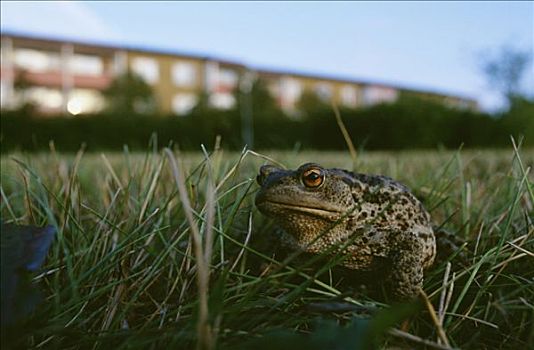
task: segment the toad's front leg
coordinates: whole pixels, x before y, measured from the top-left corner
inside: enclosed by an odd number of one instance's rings
[[[397,299],[403,300],[412,299],[418,295],[420,289],[423,285],[423,265],[424,247],[422,241],[416,234],[403,232],[396,235],[395,236],[390,257],[391,264],[392,264],[389,276],[389,283],[391,286],[393,294]]]

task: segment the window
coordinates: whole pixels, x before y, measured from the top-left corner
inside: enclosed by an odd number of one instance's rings
[[[322,82],[315,85],[315,91],[318,97],[324,102],[330,101],[332,97],[332,87],[330,84]]]
[[[194,64],[189,62],[176,62],[172,67],[172,77],[173,81],[176,86],[185,87],[190,87],[195,85],[197,81],[197,70]]]
[[[455,102],[455,107],[462,109],[472,109],[473,106],[469,101],[465,100],[459,100]]]
[[[357,105],[357,91],[355,87],[350,85],[343,85],[340,92],[341,98],[341,103],[346,106],[349,107],[356,107]]]
[[[462,109],[468,109],[472,108],[472,105],[467,100],[451,97],[446,97],[443,102],[446,106],[453,108]]]
[[[280,84],[273,83],[268,81],[267,84],[267,89],[269,93],[271,96],[277,98],[275,99],[279,99],[280,95],[280,91],[281,89]]]
[[[395,102],[398,97],[398,91],[393,88],[377,86],[369,86],[364,88],[363,95],[364,102],[366,105],[370,105],[382,103],[388,103]]]
[[[172,103],[172,108],[174,113],[178,115],[182,115],[187,114],[196,106],[198,102],[198,98],[195,94],[187,93],[176,94],[173,98]]]
[[[215,93],[210,96],[209,101],[212,106],[216,108],[223,109],[230,109],[236,104],[236,100],[234,96],[230,93]]]
[[[283,101],[286,101],[291,104],[299,100],[302,93],[302,86],[300,82],[292,78],[283,78],[281,82],[281,97]]]
[[[59,70],[61,65],[60,57],[59,53],[46,52],[30,49],[16,49],[14,55],[15,65],[19,68],[33,72],[44,72],[56,70]]]
[[[205,69],[206,89],[209,91],[213,91],[216,89],[218,84],[219,66],[217,62],[209,61],[205,63]]]
[[[11,103],[10,98],[10,91],[11,91],[7,81],[5,80],[1,80],[0,83],[0,108],[4,109],[5,108],[9,107],[10,103]]]
[[[86,75],[103,75],[103,62],[101,58],[97,56],[77,54],[74,54],[70,61],[70,68],[71,72],[75,74]]]
[[[237,85],[238,81],[238,76],[237,72],[234,71],[229,69],[221,69],[219,75],[219,84],[228,87],[234,87]]]
[[[151,84],[155,84],[159,79],[159,67],[157,61],[154,59],[146,57],[137,57],[132,60],[132,70],[137,74],[143,78],[147,83]]]
[[[24,91],[23,102],[30,102],[35,104],[39,107],[46,110],[56,110],[61,108],[63,103],[63,96],[60,90],[43,87],[30,87]]]
[[[123,51],[116,51],[113,56],[112,71],[114,75],[120,75],[124,74],[127,70],[128,61],[128,57],[127,52]]]
[[[69,95],[69,99],[67,105],[67,111],[71,114],[76,115],[81,114],[94,113],[100,111],[104,106],[105,101],[101,95],[97,90],[85,89],[73,89]]]

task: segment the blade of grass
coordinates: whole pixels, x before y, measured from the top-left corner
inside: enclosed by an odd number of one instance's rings
[[[166,148],[165,152],[170,162],[171,168],[175,182],[178,188],[180,197],[185,214],[188,221],[192,236],[197,269],[197,282],[199,297],[199,312],[197,328],[198,334],[197,345],[197,349],[205,350],[212,349],[213,345],[212,335],[209,323],[208,304],[208,293],[209,269],[205,260],[200,233],[197,225],[194,219],[182,172],[179,168],[173,154],[170,149]]]

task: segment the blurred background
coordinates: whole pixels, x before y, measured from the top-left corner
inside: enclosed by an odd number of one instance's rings
[[[332,105],[336,105],[355,144],[362,148],[381,149],[484,147],[509,147],[511,134],[531,146],[534,135],[534,76],[533,72],[534,2],[372,2],[274,2],[95,2],[73,1],[53,2],[1,1],[1,151],[36,150],[50,147],[50,140],[62,151],[77,150],[83,144],[90,150],[132,148],[144,149],[152,136],[162,147],[172,142],[185,149],[197,149],[201,143],[211,145],[219,134],[227,148],[236,149],[244,147],[290,149],[345,149],[345,143],[335,120]]]

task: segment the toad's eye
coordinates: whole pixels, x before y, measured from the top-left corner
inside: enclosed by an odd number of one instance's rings
[[[325,176],[322,170],[318,168],[314,168],[307,170],[302,173],[302,180],[303,184],[307,187],[314,188],[321,186],[324,182]]]

